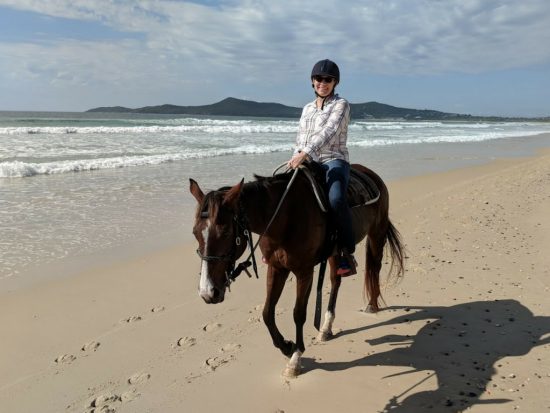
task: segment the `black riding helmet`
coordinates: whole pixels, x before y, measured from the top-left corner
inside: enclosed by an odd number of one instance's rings
[[[340,72],[337,64],[332,61],[328,59],[319,61],[315,64],[312,70],[311,75],[311,79],[316,76],[327,76],[335,78],[336,84],[338,84],[340,79]]]

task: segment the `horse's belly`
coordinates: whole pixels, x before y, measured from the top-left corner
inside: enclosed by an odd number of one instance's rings
[[[371,222],[372,217],[368,210],[370,206],[362,206],[358,207],[351,208],[352,220],[355,239],[356,244],[363,240],[366,236],[368,232]]]

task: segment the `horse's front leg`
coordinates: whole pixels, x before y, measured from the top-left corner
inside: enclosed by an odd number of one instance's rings
[[[303,334],[303,327],[305,323],[307,314],[307,306],[312,286],[313,276],[313,268],[305,273],[296,274],[297,278],[297,283],[296,298],[294,310],[294,319],[296,330],[296,345],[292,355],[283,373],[286,377],[296,377],[300,374],[301,366],[301,358],[305,348]]]
[[[275,318],[275,311],[276,305],[280,297],[289,274],[289,270],[274,267],[269,265],[267,273],[267,290],[266,299],[263,311],[263,319],[268,329],[273,341],[275,347],[279,348],[286,357],[291,357],[294,345],[292,342],[284,340],[284,338],[281,334],[276,325]]]

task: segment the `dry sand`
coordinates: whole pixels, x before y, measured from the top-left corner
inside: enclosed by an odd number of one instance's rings
[[[361,276],[350,277],[343,281],[335,322],[336,337],[327,343],[317,343],[312,323],[314,296],[310,301],[302,376],[291,381],[280,376],[287,360],[274,348],[260,317],[264,295],[264,280],[240,278],[221,305],[205,305],[197,294],[199,262],[190,243],[132,261],[97,268],[62,279],[50,279],[0,296],[1,349],[0,354],[0,412],[288,412],[450,412],[467,410],[474,412],[541,412],[550,410],[550,269],[550,151],[529,159],[500,160],[488,165],[398,181],[390,184],[393,222],[401,231],[407,246],[407,271],[403,282],[386,288],[383,293],[388,307],[374,316],[358,310],[364,307]],[[291,278],[278,307],[278,322],[284,334],[293,340],[292,303],[295,289]],[[358,250],[360,272],[364,267],[364,247]]]

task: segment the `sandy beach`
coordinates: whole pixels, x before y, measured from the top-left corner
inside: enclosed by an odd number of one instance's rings
[[[541,412],[550,410],[550,299],[550,150],[545,150],[530,158],[498,160],[489,164],[390,182],[391,218],[402,234],[407,250],[407,270],[402,282],[384,287],[383,294],[387,307],[375,315],[363,312],[362,274],[345,279],[338,300],[334,338],[326,343],[318,343],[313,325],[314,299],[310,299],[302,376],[291,380],[280,376],[287,360],[273,346],[261,318],[265,289],[265,266],[260,266],[260,280],[241,277],[221,305],[205,305],[197,294],[199,264],[194,243],[179,245],[129,261],[91,266],[89,270],[60,278],[48,277],[27,287],[0,293],[1,350],[0,355],[0,411],[5,412],[280,412],[459,412]],[[278,307],[278,323],[287,338],[293,339],[292,310],[295,284],[291,278]],[[360,274],[364,269],[364,244],[357,253]],[[325,283],[325,305],[329,286]]]

